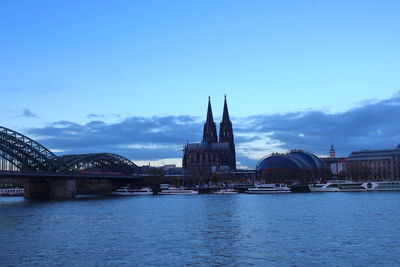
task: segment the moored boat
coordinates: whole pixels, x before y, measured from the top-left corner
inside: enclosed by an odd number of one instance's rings
[[[309,186],[311,192],[358,192],[381,191],[400,191],[400,181],[390,181],[368,182],[362,182],[342,181],[336,182],[338,181],[329,181],[324,184],[313,184]]]
[[[152,189],[148,187],[142,188],[132,188],[128,186],[124,187],[119,188],[111,193],[111,195],[116,196],[134,196],[149,195],[153,195],[153,193]]]
[[[214,194],[235,194],[239,193],[238,190],[232,189],[233,188],[229,188],[227,189],[221,189],[214,192]]]
[[[381,182],[373,182],[365,183],[365,185],[369,191],[400,191],[400,181],[383,181]]]
[[[253,187],[251,187],[246,190],[245,193],[250,194],[268,194],[287,193],[291,193],[290,188],[285,184],[257,184]]]
[[[0,196],[24,196],[24,188],[0,188]]]
[[[167,188],[163,187],[162,186],[160,192],[157,194],[162,195],[188,195],[199,194],[199,191],[190,189],[188,189],[181,187],[177,187],[171,186]]]

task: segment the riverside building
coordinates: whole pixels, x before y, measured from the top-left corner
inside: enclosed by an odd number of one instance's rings
[[[346,158],[342,157],[336,157],[336,151],[333,145],[331,145],[329,153],[329,157],[325,158],[321,158],[325,164],[330,170],[331,174],[337,178],[345,178],[346,166]]]
[[[219,137],[217,135],[216,125],[213,118],[210,97],[208,103],[208,107],[206,120],[203,131],[203,140],[199,143],[187,143],[184,148],[183,161],[182,165],[187,174],[194,176],[209,177],[214,173],[222,169],[231,171],[236,170],[236,160],[234,138],[232,124],[230,120],[226,98],[225,96],[222,120],[220,124]]]
[[[371,150],[355,151],[351,153],[347,159],[346,163],[347,173],[347,177],[353,180],[400,180],[400,145],[393,149],[379,150]]]

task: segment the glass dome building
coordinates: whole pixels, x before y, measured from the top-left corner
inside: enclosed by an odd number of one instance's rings
[[[256,166],[256,170],[260,178],[264,178],[271,181],[294,182],[310,182],[321,177],[325,167],[325,165],[322,160],[312,153],[301,150],[293,150],[285,154],[277,153],[271,154],[261,159]]]

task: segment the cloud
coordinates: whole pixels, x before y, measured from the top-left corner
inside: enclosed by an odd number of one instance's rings
[[[183,116],[168,116],[160,117],[157,116],[153,117],[129,117],[121,122],[109,124],[99,120],[92,121],[83,125],[67,121],[60,121],[52,123],[42,128],[33,128],[28,130],[30,136],[47,147],[57,151],[63,151],[63,154],[74,153],[109,152],[120,154],[128,157],[133,160],[143,160],[145,161],[181,157],[184,144],[188,141],[193,142],[200,140],[202,132],[202,125],[197,117]]]
[[[330,144],[334,144],[339,155],[346,156],[354,150],[371,149],[391,148],[400,142],[400,126],[398,122],[400,118],[400,95],[387,100],[370,102],[364,106],[360,106],[345,112],[334,114],[330,114],[320,111],[297,112],[293,113],[252,116],[248,119],[251,123],[239,128],[237,132],[246,132],[250,129],[257,129],[257,132],[261,134],[269,133],[268,139],[263,142],[265,148],[268,152],[272,152],[275,148],[270,144],[270,140],[277,142],[275,147],[285,150],[296,149],[302,149],[309,150],[318,154],[327,154],[329,149]],[[266,138],[262,134],[257,140],[247,143],[250,145]],[[246,142],[240,145],[246,147]]]
[[[37,118],[38,116],[32,112],[32,111],[28,109],[24,109],[21,116],[24,117],[28,117],[32,118],[36,117]]]
[[[97,118],[95,119],[99,118],[103,118],[106,117],[102,114],[96,114],[90,113],[92,114],[88,114],[86,117],[90,119]]]
[[[365,106],[358,106],[345,112],[333,114],[318,110],[293,112],[284,114],[273,114],[257,115],[246,117],[234,118],[233,123],[237,155],[237,160],[243,165],[253,169],[256,162],[264,156],[273,152],[282,152],[293,149],[304,149],[320,155],[327,155],[330,145],[334,143],[338,156],[346,156],[354,150],[389,148],[395,147],[400,141],[400,94],[388,100],[365,102]],[[120,154],[136,161],[152,161],[181,158],[183,145],[187,142],[199,142],[202,137],[204,118],[183,115],[177,116],[129,117],[117,123],[106,123],[98,118],[86,124],[79,124],[68,121],[60,121],[52,123],[43,128],[34,128],[28,129],[28,135],[55,151],[61,151],[65,154],[74,153],[109,152]]]
[[[115,118],[119,118],[122,116],[119,114],[114,114],[116,113],[108,114],[97,114],[91,113],[86,116],[89,119],[99,119],[112,118],[110,117]]]

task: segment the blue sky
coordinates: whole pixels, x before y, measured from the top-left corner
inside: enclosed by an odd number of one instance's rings
[[[319,154],[327,153],[330,143],[336,144],[339,155],[345,156],[353,150],[368,148],[392,147],[400,143],[396,118],[399,108],[397,104],[400,88],[400,17],[400,1],[392,1],[176,1],[12,1],[2,0],[0,5],[0,90],[2,101],[0,108],[0,124],[31,136],[60,154],[81,152],[102,151],[120,153],[138,162],[161,162],[180,161],[182,145],[187,141],[194,142],[200,141],[208,94],[212,97],[215,119],[219,122],[222,111],[223,95],[227,94],[238,147],[238,159],[244,166],[253,167],[258,158],[271,152],[303,147]],[[88,134],[95,129],[96,136]]]

